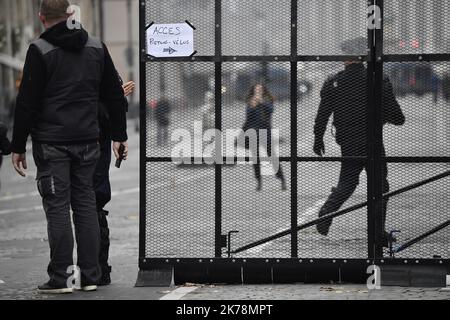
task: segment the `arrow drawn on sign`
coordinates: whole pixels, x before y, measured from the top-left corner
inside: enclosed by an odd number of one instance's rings
[[[168,48],[163,49],[163,53],[167,53],[172,54],[178,51],[170,47]]]

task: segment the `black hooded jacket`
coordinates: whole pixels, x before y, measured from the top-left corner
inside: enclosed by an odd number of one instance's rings
[[[22,81],[17,100],[15,115],[12,147],[12,151],[16,153],[24,153],[28,135],[31,134],[33,141],[41,143],[54,144],[77,144],[97,141],[99,137],[98,110],[99,100],[103,101],[108,110],[111,123],[111,134],[114,141],[122,142],[127,140],[126,127],[126,107],[124,103],[123,90],[118,78],[116,70],[106,46],[96,39],[90,37],[83,28],[71,30],[67,27],[66,22],[61,22],[44,32],[39,39],[31,44],[26,57]]]
[[[333,116],[333,124],[336,130],[336,140],[339,145],[345,149],[353,149],[355,155],[359,153],[364,154],[367,142],[367,70],[362,63],[355,63],[346,66],[345,70],[329,78],[325,83],[321,92],[321,101],[315,122],[314,131],[316,139],[323,139],[327,126],[330,117]],[[382,104],[382,110],[383,124],[403,125],[405,122],[405,117],[398,102],[395,97],[392,85],[387,77],[383,81]]]

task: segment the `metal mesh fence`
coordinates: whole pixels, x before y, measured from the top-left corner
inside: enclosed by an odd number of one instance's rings
[[[363,258],[367,257],[367,208],[363,208],[347,214],[341,217],[334,219],[327,237],[320,235],[315,226],[299,232],[299,256],[313,258]],[[333,191],[338,185],[341,168],[341,163],[310,163],[299,163],[298,168],[299,183],[298,194],[298,219],[300,224],[316,219],[320,210],[324,205]],[[361,171],[360,182],[348,201],[342,206],[342,209],[367,201],[367,186],[365,172]],[[343,175],[342,179],[348,179],[350,176]]]
[[[385,7],[384,40],[384,51],[388,54],[425,54],[448,53],[450,52],[449,40],[450,36],[448,17],[450,13],[450,3],[447,1],[430,0],[432,1],[408,0],[384,0]]]
[[[194,130],[198,129],[195,138],[202,139],[203,130],[214,128],[214,121],[215,111],[213,95],[214,89],[214,63],[163,62],[147,64],[147,97],[146,106],[147,122],[146,153],[148,157],[171,157],[174,149],[183,135],[188,133],[192,136],[190,145],[193,149],[194,139]]]
[[[290,127],[290,84],[291,78],[290,74],[289,63],[279,62],[271,63],[259,62],[245,62],[243,63],[225,63],[222,70],[222,83],[223,87],[222,110],[222,129],[224,130],[244,128],[246,118],[248,103],[247,99],[253,87],[258,84],[267,84],[267,87],[274,100],[273,105],[274,108],[271,122],[272,130],[278,130],[280,140],[277,146],[279,156],[286,157],[290,156],[290,144],[291,140]]]
[[[447,195],[450,187],[446,178],[392,196],[388,202],[385,222],[374,198],[374,192],[386,193],[407,187],[449,170],[449,135],[450,65],[445,56],[418,63],[420,54],[448,53],[447,24],[449,1],[384,1],[384,55],[376,62],[376,48],[370,48],[367,26],[367,1],[351,0],[342,1],[240,0],[206,1],[146,0],[145,23],[179,23],[187,20],[194,25],[195,57],[161,60],[143,55],[143,69],[145,73],[145,127],[142,134],[144,140],[145,194],[144,218],[145,258],[187,258],[228,257],[226,243],[237,258],[294,258],[367,259],[375,243],[376,223],[385,223],[387,232],[400,229],[397,244],[405,243],[449,219]],[[209,129],[220,129],[226,142],[228,129],[260,128],[262,122],[264,128],[280,132],[273,151],[281,158],[280,167],[274,168],[272,163],[252,164],[176,164],[171,161],[182,139],[189,150],[183,157],[198,157],[194,152],[199,140],[205,148],[204,133]],[[449,233],[444,229],[395,255],[399,258],[426,259],[440,257],[447,259],[449,254]],[[315,224],[292,234],[289,228],[315,220],[325,212],[333,213],[359,204],[363,206],[333,219],[327,235],[319,233]],[[257,125],[249,120],[255,112],[251,94],[257,84],[264,84],[268,91]],[[233,142],[222,145],[223,156],[234,157],[242,146]],[[323,158],[317,156],[317,138],[322,136],[325,148]],[[369,75],[382,69],[385,81],[378,83]],[[377,139],[376,128],[383,131],[383,139]],[[267,148],[258,148],[260,157],[267,153]],[[265,239],[284,231],[288,232],[274,239]],[[379,106],[371,93],[382,97]],[[229,231],[236,231],[229,240],[224,241]],[[384,258],[390,255],[384,247]],[[297,24],[290,19],[297,15]],[[398,54],[407,55],[403,61]],[[382,119],[377,122],[377,111]],[[238,250],[250,244],[250,248]]]
[[[449,137],[450,112],[448,106],[448,90],[445,78],[450,70],[450,64],[446,62],[397,62],[393,63],[385,63],[384,72],[389,78],[392,84],[394,92],[406,118],[405,124],[400,128],[389,125],[385,127],[384,138],[388,156],[426,157],[430,156],[439,157],[448,156],[450,151]]]
[[[397,234],[398,242],[402,244],[420,235],[449,220],[448,208],[449,204],[448,193],[450,185],[450,180],[447,178],[389,199],[388,207],[387,224],[389,230],[398,230],[402,232]],[[408,185],[421,181],[449,170],[449,164],[431,164],[389,163],[389,183],[392,191]],[[427,258],[431,259],[436,257],[449,258],[450,250],[450,235],[448,230],[444,229],[439,232],[421,241],[395,256],[402,258]]]
[[[164,258],[180,257],[184,258],[195,257],[209,257],[214,256],[214,224],[213,213],[215,209],[215,186],[214,169],[205,167],[196,167],[180,168],[171,163],[148,163],[147,168],[147,205],[146,242],[145,253],[147,257]]]
[[[261,167],[262,172],[266,171],[268,175],[262,177],[262,191],[256,191],[257,184],[253,167],[245,164],[235,167],[228,167],[223,170],[222,174],[223,185],[222,189],[223,211],[223,230],[240,232],[232,236],[232,247],[237,248],[252,242],[272,235],[280,231],[283,231],[290,228],[290,184],[287,185],[287,190],[283,191],[279,180],[274,176],[270,166]],[[290,236],[282,239],[259,246],[237,255],[235,257],[255,257],[286,258],[290,257]],[[290,163],[280,163],[281,169],[286,178],[290,176]]]
[[[222,3],[222,19],[223,27],[222,38],[223,36],[222,46],[223,54],[232,56],[237,55],[243,56],[248,55],[254,56],[279,55],[290,55],[290,0],[267,0],[263,2],[256,0],[247,0],[243,1],[233,0],[224,0]]]
[[[335,1],[320,0],[316,1],[298,1],[298,55],[313,55],[317,56],[324,55],[339,55],[343,54],[341,46],[344,41],[360,37],[367,38],[367,1],[353,0]],[[355,51],[353,55],[365,55],[369,53],[363,48]]]

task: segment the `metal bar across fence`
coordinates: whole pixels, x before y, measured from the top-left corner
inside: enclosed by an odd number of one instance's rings
[[[325,216],[319,218],[298,226],[294,229],[297,233],[302,230],[316,225],[325,221],[329,219],[335,218],[350,213],[367,206],[369,202],[364,202],[352,206],[347,208]],[[416,183],[391,192],[383,195],[383,199],[387,199],[423,186],[450,176],[450,171],[446,172]],[[256,247],[272,241],[289,235],[293,230],[289,229],[278,233],[274,235],[249,244],[232,251],[233,255]],[[417,242],[416,240],[415,242],[411,243],[408,247],[413,244]],[[438,230],[438,231],[446,227],[446,225]],[[437,231],[431,232],[433,233]]]

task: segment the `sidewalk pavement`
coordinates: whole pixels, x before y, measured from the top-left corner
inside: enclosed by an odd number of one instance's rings
[[[414,288],[384,287],[380,290],[368,290],[365,285],[345,284],[306,284],[274,285],[206,285],[187,284],[181,287],[139,288],[134,287],[138,271],[136,257],[122,255],[113,257],[112,261],[113,269],[111,286],[101,287],[95,292],[90,293],[78,292],[66,295],[47,295],[39,294],[35,288],[46,280],[45,267],[48,261],[48,244],[44,241],[25,240],[21,243],[6,243],[3,249],[23,247],[27,250],[12,252],[9,256],[0,258],[1,273],[0,290],[0,300],[8,299],[55,300],[152,300],[167,299],[204,301],[205,300],[237,300],[241,301],[256,300],[450,300],[450,291],[439,288]],[[187,286],[191,290],[186,290]]]

